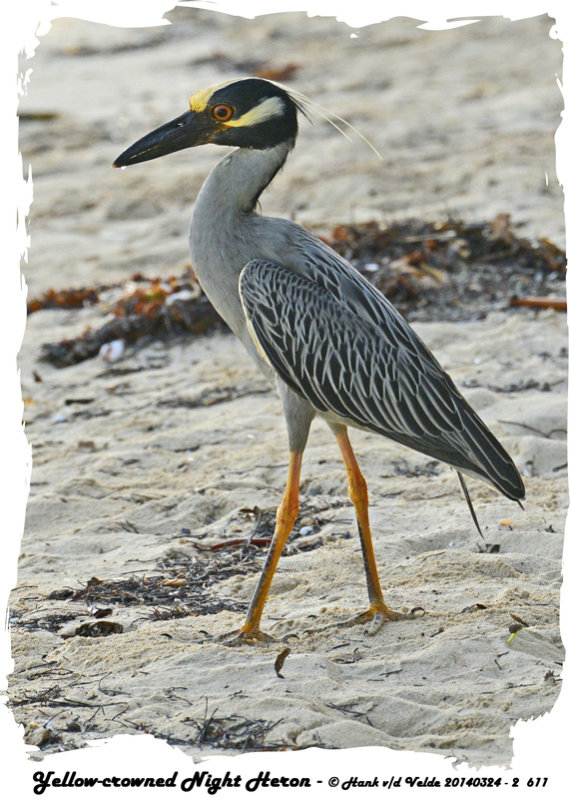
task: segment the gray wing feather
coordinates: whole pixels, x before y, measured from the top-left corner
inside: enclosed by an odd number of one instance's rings
[[[343,260],[311,238],[310,257],[303,272],[262,260],[250,261],[240,275],[240,294],[246,317],[262,352],[284,382],[322,413],[332,413],[349,423],[376,432],[464,471],[477,474],[489,481],[510,499],[524,498],[525,491],[518,471],[507,453],[464,399],[428,349],[391,304]]]

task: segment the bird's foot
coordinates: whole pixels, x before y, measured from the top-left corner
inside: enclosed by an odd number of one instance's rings
[[[360,624],[369,626],[365,629],[365,635],[370,636],[375,635],[386,622],[389,621],[412,619],[423,616],[425,612],[421,607],[416,607],[407,613],[399,612],[389,608],[383,603],[374,603],[365,611],[342,622],[334,622],[318,628],[307,629],[306,633],[320,633],[324,631],[354,626]]]
[[[408,619],[413,619],[424,615],[424,609],[417,607],[413,608],[410,612],[406,613],[395,611],[383,603],[372,603],[369,609],[351,618],[342,624],[343,628],[359,624],[369,624],[365,631],[365,635],[371,636],[376,634],[387,621],[392,621]]]
[[[245,625],[239,629],[216,637],[216,641],[220,642],[228,646],[252,645],[262,643],[276,642],[275,638],[265,633],[258,628],[247,629]]]

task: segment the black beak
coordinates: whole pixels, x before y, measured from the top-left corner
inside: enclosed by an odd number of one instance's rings
[[[207,143],[215,132],[215,128],[209,120],[202,115],[192,111],[188,111],[175,119],[161,126],[140,139],[124,151],[113,163],[113,167],[122,167],[150,160],[184,149]]]

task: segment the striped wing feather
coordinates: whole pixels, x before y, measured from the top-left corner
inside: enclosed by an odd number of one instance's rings
[[[311,264],[304,274],[267,261],[255,260],[247,264],[240,277],[240,294],[246,316],[260,348],[281,379],[322,413],[332,413],[348,423],[383,435],[463,471],[480,475],[511,499],[523,498],[525,493],[520,475],[508,454],[465,400],[424,344],[384,296],[364,281],[356,271],[344,272],[328,285],[328,273],[312,273]]]

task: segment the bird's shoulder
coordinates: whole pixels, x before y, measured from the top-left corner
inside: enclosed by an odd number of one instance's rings
[[[264,219],[273,223],[272,250],[265,259],[274,265],[283,268],[284,297],[288,295],[288,272],[293,273],[326,292],[329,298],[337,304],[346,325],[352,314],[358,323],[367,327],[377,340],[381,340],[401,353],[406,352],[420,362],[422,371],[441,371],[441,367],[430,351],[390,301],[375,287],[347,260],[334,250],[324,241],[297,223],[279,218]]]

